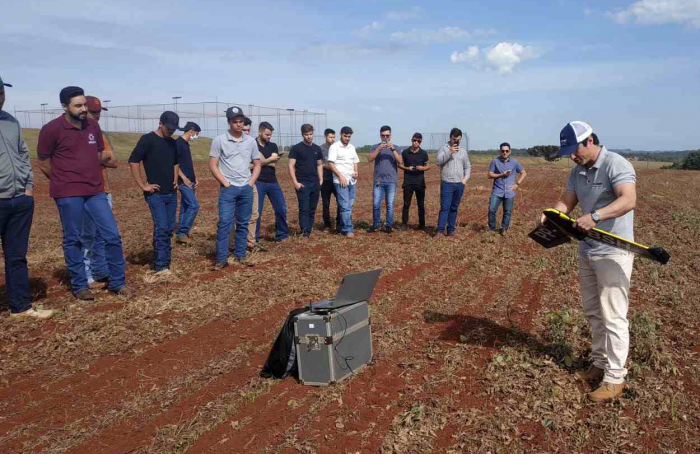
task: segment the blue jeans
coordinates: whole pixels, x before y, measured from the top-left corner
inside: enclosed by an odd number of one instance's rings
[[[246,257],[247,238],[249,229],[248,224],[252,214],[253,190],[250,185],[246,184],[242,186],[231,185],[228,187],[221,187],[218,204],[218,212],[219,220],[217,225],[216,248],[216,263],[223,263],[227,262],[229,247],[229,238],[233,224],[233,220],[235,215],[236,223],[234,254],[237,259],[242,259]]]
[[[353,232],[354,230],[352,222],[352,210],[356,195],[356,184],[349,184],[345,187],[343,187],[339,184],[334,184],[336,193],[336,197],[340,207],[340,233],[346,235]]]
[[[105,244],[104,240],[97,230],[95,224],[89,216],[84,216],[82,230],[81,238],[83,257],[88,285],[98,280],[107,278],[109,272],[107,262],[105,255]],[[111,210],[113,206],[111,193],[105,193]]]
[[[5,273],[5,285],[11,313],[20,313],[31,309],[31,296],[29,283],[27,261],[26,257],[34,210],[34,198],[26,195],[6,199],[0,199],[0,235],[4,257]]]
[[[309,237],[313,228],[315,217],[315,212],[317,207],[320,194],[320,186],[317,181],[313,182],[301,182],[303,185],[300,189],[296,191],[298,200],[299,214],[299,223],[304,237]]]
[[[106,258],[108,267],[108,288],[113,291],[117,291],[125,286],[125,263],[122,242],[116,222],[105,193],[90,196],[80,196],[59,198],[55,199],[63,230],[63,248],[66,264],[71,276],[72,291],[75,293],[88,288],[88,283],[85,268],[81,240],[80,241],[84,217],[90,217],[104,241]]]
[[[464,191],[465,185],[461,183],[452,183],[441,181],[440,203],[440,208],[437,231],[439,233],[443,233],[447,224],[447,233],[450,234],[454,233],[456,226],[456,221],[458,212],[458,208]]]
[[[256,185],[258,193],[258,212],[259,216],[256,225],[255,237],[256,241],[260,239],[260,230],[265,196],[267,195],[272,205],[275,214],[276,240],[279,241],[286,239],[289,234],[289,229],[287,223],[287,211],[285,198],[279,183],[272,183],[256,181]]]
[[[503,216],[500,228],[508,230],[514,201],[514,198],[507,198],[498,196],[491,194],[489,202],[488,223],[489,230],[496,230],[496,215],[500,204],[503,203]]]
[[[394,205],[397,183],[378,183],[374,182],[373,199],[373,228],[379,228],[381,221],[381,209],[382,199],[385,199],[386,207],[386,227],[390,227],[393,226],[394,212]]]
[[[183,236],[187,236],[192,228],[200,207],[198,200],[196,196],[195,190],[190,188],[183,184],[179,184],[178,186],[181,196],[180,210],[178,228],[176,234],[178,237]]]
[[[169,194],[161,194],[157,193],[144,195],[151,212],[154,227],[153,232],[154,266],[154,271],[159,271],[170,268],[171,260],[171,252],[172,246],[171,241],[175,224],[175,220],[177,209],[177,193],[173,192]]]

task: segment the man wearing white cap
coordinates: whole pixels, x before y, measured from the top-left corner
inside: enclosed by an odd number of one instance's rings
[[[578,256],[580,285],[584,312],[590,325],[592,336],[592,364],[588,370],[576,372],[577,379],[601,385],[588,395],[589,399],[597,403],[611,400],[620,396],[624,390],[627,371],[625,365],[629,349],[629,323],[627,317],[633,257],[631,253],[588,239],[580,242]],[[633,166],[624,158],[600,145],[598,138],[589,124],[581,121],[573,121],[565,126],[560,135],[561,147],[557,156],[569,156],[577,164],[570,172],[566,190],[553,208],[569,214],[579,203],[584,214],[577,219],[577,227],[584,232],[597,227],[633,242],[633,213],[636,203],[636,176]],[[546,219],[542,215],[540,224]]]

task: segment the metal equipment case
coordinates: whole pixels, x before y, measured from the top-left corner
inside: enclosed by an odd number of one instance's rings
[[[369,311],[368,303],[364,301],[335,309],[321,309],[315,304],[313,311],[298,315],[294,322],[296,357],[298,368],[299,379],[304,385],[324,386],[341,381],[367,366],[373,356]]]

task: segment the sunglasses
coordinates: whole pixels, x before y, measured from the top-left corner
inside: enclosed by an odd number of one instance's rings
[[[504,149],[499,150],[502,152],[500,153],[508,153],[512,150]]]
[[[390,134],[381,134],[380,136],[384,138],[388,138],[392,135]]]
[[[412,142],[422,143],[422,140],[416,139],[412,139]]]

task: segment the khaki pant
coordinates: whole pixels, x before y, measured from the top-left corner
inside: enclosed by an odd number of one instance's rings
[[[590,325],[592,336],[592,352],[593,366],[605,370],[604,381],[613,384],[623,383],[627,374],[625,366],[629,350],[629,323],[627,317],[629,302],[629,290],[634,256],[630,253],[621,252],[620,254],[587,257],[579,254],[579,276],[584,313]]]
[[[254,184],[252,187],[253,191],[252,213],[250,220],[248,224],[248,232],[247,245],[249,248],[255,245],[255,232],[257,221],[259,217],[258,208],[258,193],[257,188]],[[235,240],[235,235],[231,235],[229,238],[229,250],[233,251]],[[234,216],[234,227],[236,221]]]

